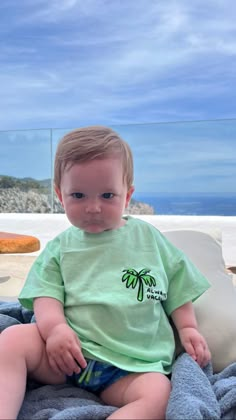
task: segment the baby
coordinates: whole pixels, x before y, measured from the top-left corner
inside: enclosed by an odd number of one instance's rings
[[[67,381],[97,394],[105,403],[118,407],[109,419],[164,419],[171,387],[169,378],[175,354],[175,342],[170,320],[174,322],[184,348],[201,367],[210,360],[210,353],[204,337],[199,333],[192,302],[208,289],[209,283],[183,253],[175,247],[153,226],[136,218],[123,215],[134,191],[133,180],[133,160],[130,146],[115,132],[108,127],[97,126],[78,129],[69,133],[59,142],[55,156],[54,181],[56,193],[72,226],[49,242],[31,268],[19,299],[24,307],[35,310],[36,323],[13,326],[4,330],[0,337],[0,419],[16,419],[24,398],[27,376],[45,384],[59,384]]]

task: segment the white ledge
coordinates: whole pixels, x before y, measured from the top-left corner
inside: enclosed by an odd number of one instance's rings
[[[236,216],[186,216],[170,215],[166,216],[162,215],[136,215],[134,216],[147,221],[153,224],[160,230],[190,229],[214,232],[221,232],[222,237],[223,253],[225,261],[228,266],[236,266]],[[43,249],[48,241],[65,229],[71,225],[64,214],[39,214],[31,213],[27,214],[17,213],[0,213],[0,231],[16,233],[36,236],[41,241],[41,250]],[[37,255],[41,251],[25,255]]]

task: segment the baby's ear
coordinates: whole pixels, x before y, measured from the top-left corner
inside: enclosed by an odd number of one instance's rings
[[[54,186],[54,189],[59,200],[62,206],[63,206],[63,202],[62,195],[60,189],[56,186]]]
[[[131,186],[128,191],[126,197],[125,209],[126,208],[127,208],[129,204],[130,200],[135,189],[134,186]]]

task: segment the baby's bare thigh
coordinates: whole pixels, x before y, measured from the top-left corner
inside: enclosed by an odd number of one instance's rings
[[[40,334],[36,324],[32,323],[33,324],[23,324],[10,327],[4,330],[1,335],[0,343],[5,349],[9,356],[9,359],[11,356],[15,362],[18,358],[24,361],[26,365],[27,373],[29,377],[43,383],[50,384],[65,383],[65,375],[54,372],[50,366],[49,363],[46,351],[46,345]]]
[[[157,395],[161,395],[164,400],[164,398],[168,399],[171,389],[171,385],[169,380],[164,374],[156,372],[151,372],[149,373],[133,373],[126,376],[111,385],[101,393],[100,397],[105,403],[119,407],[121,407],[134,401],[144,398],[145,400],[149,400],[150,403],[159,399]]]

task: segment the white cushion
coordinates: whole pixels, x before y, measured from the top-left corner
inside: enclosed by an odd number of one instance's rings
[[[171,242],[185,253],[206,277],[212,285],[194,304],[195,310],[200,332],[203,334],[208,343],[211,352],[214,372],[218,372],[231,363],[236,362],[236,291],[233,285],[231,276],[227,274],[222,253],[221,243],[217,233],[217,240],[211,235],[203,232],[186,229],[187,230],[164,231],[163,233]]]

